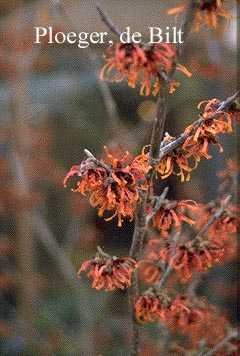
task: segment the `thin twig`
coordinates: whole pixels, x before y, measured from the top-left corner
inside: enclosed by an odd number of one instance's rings
[[[167,268],[163,274],[160,281],[159,282],[154,284],[154,288],[155,288],[157,292],[160,292],[163,286],[166,281],[172,270],[172,261],[175,254],[176,245],[178,240],[180,236],[178,233],[174,235],[173,239],[173,243],[171,247],[170,260],[168,264]],[[165,336],[163,344],[161,351],[161,355],[163,354],[167,355],[169,352],[170,341],[172,336],[172,332],[170,328],[168,328],[167,333]]]
[[[178,240],[180,236],[180,234],[178,233],[176,234],[175,234],[173,238],[173,242],[171,247],[170,260],[168,264],[167,268],[163,274],[159,282],[158,282],[154,284],[154,288],[159,292],[166,281],[169,275],[172,270],[172,263],[173,257],[174,259],[176,245]]]
[[[149,157],[148,162],[155,168],[155,161],[159,156],[160,146],[163,135],[167,109],[167,100],[169,93],[169,85],[161,76],[161,83],[162,85],[158,95],[156,111],[156,116],[153,127],[151,140]],[[130,256],[139,258],[146,230],[146,205],[149,192],[144,192],[141,197],[141,200],[137,206],[136,210],[136,214],[134,232],[130,253]],[[129,296],[130,306],[132,314],[133,330],[130,355],[133,356],[139,356],[140,348],[139,326],[135,314],[134,302],[135,298],[138,293],[138,289],[137,272],[135,272],[132,281],[133,284],[129,291]],[[154,168],[151,173],[148,174],[148,181],[150,187],[154,174]],[[173,75],[176,69],[175,65],[170,74]],[[192,23],[192,19],[188,16],[186,20]],[[184,26],[188,29],[188,24]]]
[[[181,136],[177,138],[173,141],[161,148],[160,147],[160,151],[158,159],[157,158],[156,162],[160,162],[163,157],[170,153],[175,149],[178,147],[179,147],[184,143],[186,139],[195,133],[197,129],[204,120],[204,119],[201,118],[194,123],[195,127],[190,131],[188,133]]]
[[[192,0],[191,2],[190,0],[187,8],[185,12],[185,16],[183,17],[181,29],[183,33],[182,37],[183,45],[179,43],[177,46],[178,56],[179,56],[183,53],[186,43],[185,43],[188,37],[194,21],[195,21],[195,14],[199,5],[199,3],[202,1],[196,0]]]
[[[141,254],[142,246],[146,232],[146,206],[148,191],[141,191],[141,199],[138,203],[136,210],[135,217],[135,224],[133,238],[131,247],[129,257],[137,261],[139,260]],[[132,283],[128,291],[129,295],[129,305],[131,313],[132,323],[132,339],[130,347],[130,356],[138,356],[140,352],[140,326],[137,320],[135,313],[135,299],[138,294],[138,279],[137,270],[134,270],[132,278]]]
[[[158,159],[155,160],[155,164],[160,162],[163,157],[170,153],[175,149],[180,146],[184,143],[186,139],[195,133],[198,127],[200,127],[204,120],[201,116],[199,119],[192,124],[194,126],[193,130],[189,131],[188,133],[176,138],[176,139],[163,147],[160,150]],[[220,105],[212,115],[209,119],[213,119],[217,117],[223,110],[227,109],[239,95],[240,93],[240,88],[234,95],[228,98],[220,104]]]
[[[168,84],[164,81],[162,79],[162,86],[159,92],[158,98],[157,101],[156,113],[156,117],[154,121],[151,140],[150,146],[149,159],[149,164],[150,164],[154,167],[156,163],[155,163],[159,156],[160,145],[162,140],[163,135],[167,109],[167,100],[168,96],[169,88]]]
[[[84,290],[85,288],[83,283],[77,278],[76,273],[69,258],[65,252],[62,248],[57,242],[54,235],[51,232],[45,221],[39,212],[35,211],[32,214],[32,220],[31,218],[32,227],[35,231],[35,236],[37,239],[47,251],[52,258],[54,258],[64,279],[65,279],[74,294],[76,301],[76,306],[79,317],[85,329],[85,340],[84,344],[81,344],[81,351],[86,355],[94,355],[94,348],[92,340],[91,333],[93,326],[93,312],[89,306],[87,294]]]
[[[134,259],[138,261],[140,257],[141,252],[142,244],[143,243],[142,238],[144,238],[146,233],[146,202],[147,192],[145,191],[141,191],[140,193],[141,197],[140,201],[138,203],[135,216],[135,220],[136,230],[138,231],[134,231],[133,239],[134,243],[131,247],[129,257]]]
[[[166,117],[167,107],[167,100],[169,93],[169,84],[161,77],[161,88],[158,95],[156,114],[156,117],[154,123],[151,140],[149,156],[149,163],[155,167],[156,167],[156,160],[158,159],[160,151],[160,146],[163,136]],[[190,30],[191,26],[194,20],[194,16],[198,6],[199,2],[195,0],[189,1],[189,4],[184,21],[183,27],[184,31],[184,40],[185,42]],[[173,65],[168,78],[172,78],[176,70],[177,66],[177,62]],[[178,58],[181,53],[180,49],[178,49]]]
[[[115,100],[114,100],[108,85],[107,81],[101,80],[100,79],[100,75],[101,67],[99,62],[98,62],[96,53],[92,50],[88,48],[87,52],[88,58],[92,67],[94,70],[96,79],[97,79],[100,91],[102,95],[102,96],[108,116],[110,119],[112,123],[112,125],[119,125],[123,123],[120,120],[120,118]]]
[[[110,134],[111,138],[110,142],[107,146],[116,146],[116,144],[121,146],[122,142],[128,142],[128,147],[129,151],[134,151],[138,146],[136,139],[142,136],[136,133],[141,129],[143,125],[142,121],[139,122],[136,128],[130,130],[123,122],[120,117],[116,102],[113,97],[107,81],[103,80],[100,80],[100,73],[101,69],[100,64],[97,59],[96,53],[89,47],[85,53],[94,71],[96,79],[98,83],[107,114],[109,119],[109,123],[106,129]]]
[[[211,117],[211,118],[215,118],[219,112],[225,110],[240,94],[240,88],[234,95],[226,99],[226,101],[222,101],[222,103],[221,104],[213,114]]]
[[[168,193],[169,187],[166,187],[163,192],[158,198],[157,196],[157,199],[152,211],[147,215],[146,220],[146,224],[150,223],[149,222],[155,215],[162,205],[163,202],[166,197],[167,193]]]
[[[207,341],[204,337],[203,339],[201,339],[199,343],[198,348],[200,351],[197,355],[198,356],[204,356],[205,353],[207,349]]]
[[[107,15],[100,5],[100,1],[97,1],[97,9],[100,15],[102,20],[113,33],[120,37],[121,33],[121,32],[117,27]]]
[[[103,168],[107,170],[106,171],[110,174],[112,173],[112,171],[109,166],[98,160],[88,149],[84,149],[84,153],[86,154],[88,158],[90,158],[92,162],[93,162],[98,166]]]
[[[212,356],[223,347],[228,343],[231,339],[238,338],[238,334],[237,331],[233,331],[222,340],[210,351],[204,354],[203,356]]]
[[[215,221],[221,217],[221,216],[224,212],[231,199],[231,195],[228,195],[223,202],[221,206],[215,213],[208,222],[199,232],[194,238],[192,241],[194,241],[198,239],[198,238],[203,236]]]
[[[98,256],[103,257],[107,259],[111,259],[112,257],[108,254],[103,251],[100,246],[97,246],[97,250]]]

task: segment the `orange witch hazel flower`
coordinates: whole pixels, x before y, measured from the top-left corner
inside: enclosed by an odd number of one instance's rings
[[[137,83],[139,81],[141,85],[140,94],[148,96],[151,92],[155,96],[161,88],[160,72],[166,73],[170,71],[173,65],[176,61],[176,50],[174,46],[163,42],[146,46],[142,46],[132,43],[124,43],[120,42],[113,47],[109,47],[108,50],[109,58],[104,57],[105,61],[107,62],[102,69],[100,76],[101,80],[106,75],[110,82],[119,82],[125,79],[130,87],[135,88]],[[178,64],[177,69],[181,71],[190,78],[191,74],[183,65]],[[176,87],[177,87],[181,84],[177,82],[173,81],[170,84],[170,93],[174,92]],[[152,79],[154,79],[153,90],[152,89]]]
[[[107,63],[104,66],[100,74],[100,78],[103,79],[105,74],[110,75],[111,71],[117,70],[116,74],[110,78],[107,79],[111,82],[119,82],[126,79],[131,87],[136,87],[137,77],[146,61],[145,53],[141,47],[136,44],[132,43],[125,43],[120,42],[115,45],[114,50],[112,46],[108,48],[107,53],[113,57],[109,58],[103,56]]]
[[[153,219],[153,226],[157,228],[161,233],[162,236],[168,236],[169,232],[172,227],[176,228],[181,233],[182,222],[185,222],[191,225],[195,224],[195,221],[189,218],[185,213],[186,211],[190,212],[194,211],[195,212],[199,210],[199,208],[196,202],[192,200],[184,200],[179,202],[175,201],[170,201],[166,199],[162,202],[161,206],[154,216]]]
[[[139,261],[138,266],[139,264],[139,278],[143,280],[145,282],[151,284],[156,282],[159,281],[162,274],[162,263],[160,259],[158,254],[154,252],[149,252],[143,260]]]
[[[135,305],[135,309],[137,320],[140,322],[153,322],[157,317],[157,311],[159,307],[161,304],[159,297],[155,296],[149,297],[151,296],[139,296],[136,298]]]
[[[191,297],[191,298],[185,295],[180,295],[175,298],[169,308],[167,322],[172,329],[177,329],[182,334],[188,336],[192,348],[198,347],[201,339],[205,339],[207,346],[213,347],[226,336],[228,323],[226,319],[221,314],[217,307],[209,305],[208,304],[205,298]]]
[[[195,30],[197,33],[204,24],[205,24],[210,28],[214,30],[219,30],[221,25],[218,20],[218,17],[224,18],[228,20],[232,19],[232,15],[230,13],[223,5],[224,1],[220,0],[203,0],[199,2],[198,8],[195,15],[196,24],[195,25]],[[175,14],[179,14],[180,12],[185,11],[187,7],[185,2],[187,1],[183,0],[181,6],[170,9],[167,13],[170,15]]]
[[[190,174],[192,170],[196,168],[197,164],[197,161],[194,167],[190,167],[189,164],[189,160],[187,154],[181,147],[177,147],[176,149],[172,150],[172,152],[164,156],[159,163],[156,170],[160,175],[162,179],[166,179],[168,177],[172,174],[173,174],[177,175],[181,177],[181,182],[183,182],[186,178],[186,181],[190,181]],[[175,140],[175,137],[170,136],[168,133],[165,133],[165,136],[161,144],[161,148]],[[179,171],[178,173],[175,172],[176,166]],[[185,176],[186,173],[186,177]]]
[[[223,153],[223,149],[219,142],[218,134],[232,133],[232,117],[230,113],[222,111],[219,111],[216,115],[215,113],[217,109],[221,103],[219,99],[213,99],[208,101],[203,101],[199,103],[198,108],[204,103],[207,102],[205,106],[204,111],[201,115],[201,117],[203,120],[199,127],[195,130],[193,125],[188,126],[183,133],[183,135],[193,132],[193,134],[188,137],[183,144],[182,149],[188,152],[186,155],[188,159],[193,156],[195,158],[196,164],[200,161],[201,157],[204,157],[209,160],[212,156],[208,153],[208,149],[209,143],[219,147],[219,151]]]
[[[217,307],[209,305],[204,297],[190,297],[186,295],[179,295],[174,297],[167,294],[166,291],[159,294],[152,288],[150,288],[142,294],[137,296],[135,302],[135,312],[137,320],[141,323],[152,322],[156,320],[163,321],[167,323],[171,329],[177,330],[180,334],[185,335],[189,338],[189,343],[192,348],[198,348],[200,340],[204,339],[209,347],[213,347],[227,335],[228,322],[221,314]],[[214,326],[218,325],[217,328]]]
[[[93,278],[92,288],[99,290],[105,287],[105,291],[111,291],[117,289],[124,289],[128,288],[131,284],[131,276],[134,270],[137,266],[137,263],[133,259],[129,258],[118,258],[115,256],[112,257],[103,252],[99,246],[98,251],[94,258],[83,263],[78,273],[79,278],[82,272],[88,270],[87,276]]]
[[[206,103],[202,116],[205,120],[205,121],[209,120],[209,126],[212,125],[212,133],[217,134],[226,132],[231,134],[232,130],[231,122],[233,119],[237,119],[235,110],[234,109],[229,111],[219,111],[216,113],[216,110],[220,107],[221,103],[222,102],[218,99],[214,98],[215,99],[201,101],[198,105],[197,107],[199,110],[202,105],[202,104]],[[211,117],[216,114],[216,115],[215,119]],[[225,118],[228,121],[224,121]]]
[[[176,272],[183,282],[188,282],[196,271],[204,273],[207,272],[214,262],[221,262],[224,257],[225,251],[225,239],[221,238],[212,241],[206,238],[199,237],[191,241],[189,241],[184,244],[178,244],[175,248],[175,252],[172,258],[171,253],[171,247],[167,246],[162,248],[159,253],[160,257],[165,261],[171,264],[172,267]]]
[[[233,234],[237,234],[240,221],[240,208],[231,204],[229,204],[219,218],[209,227],[208,232],[208,236],[212,238],[216,238],[220,233]],[[213,214],[221,207],[222,201],[212,201],[207,205],[202,207],[202,213],[195,226],[196,231],[198,231],[204,226],[205,226]]]
[[[198,121],[193,125],[188,126],[184,131],[181,136],[186,136],[184,143],[180,146],[174,149],[163,157],[158,164],[156,171],[160,174],[161,178],[166,180],[172,173],[181,177],[181,182],[190,180],[191,171],[195,169],[202,157],[209,159],[212,157],[208,152],[209,144],[212,144],[218,147],[220,152],[223,152],[223,149],[219,142],[219,134],[232,133],[232,120],[237,120],[237,112],[233,110],[216,112],[216,111],[222,103],[218,98],[206,101],[202,101],[198,106],[199,109],[203,103],[206,103],[203,113],[201,113]],[[175,140],[177,138],[170,136],[167,132],[161,144],[161,148],[163,148]],[[177,169],[179,172],[175,173]],[[193,162],[192,166],[189,165]]]
[[[146,155],[143,153],[135,158],[128,164],[130,156],[128,152],[119,160],[109,153],[106,146],[105,149],[108,159],[111,163],[109,167],[105,164],[103,160],[99,161],[91,157],[82,162],[79,166],[73,166],[70,171],[66,176],[64,180],[65,187],[70,176],[77,175],[81,178],[73,192],[79,192],[85,195],[88,191],[90,194],[90,204],[94,207],[98,207],[99,209],[98,215],[102,216],[105,211],[114,211],[114,215],[105,220],[109,220],[116,216],[118,217],[118,226],[122,226],[122,217],[129,217],[133,220],[136,204],[140,196],[139,191],[147,189],[146,177],[145,176],[151,168],[147,163]]]
[[[150,288],[146,291],[145,291],[143,295],[138,295],[135,300],[135,312],[137,320],[142,323],[151,322],[155,321],[157,319],[165,320],[166,318],[167,312],[167,308],[170,304],[171,300],[172,299],[163,293],[160,294],[162,295],[157,295],[153,289],[154,288]]]

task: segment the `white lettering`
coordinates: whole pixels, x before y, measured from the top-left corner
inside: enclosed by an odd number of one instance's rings
[[[161,28],[155,27],[148,27],[150,30],[150,43],[158,43],[163,41],[163,37],[161,36],[162,32]],[[157,37],[158,39],[156,42],[154,39],[154,37]]]
[[[37,44],[41,43],[39,39],[41,37],[46,35],[47,33],[47,32],[46,28],[40,27],[34,27],[36,30],[36,41],[33,43],[39,43]],[[41,31],[42,33],[39,32]]]
[[[57,32],[55,35],[55,41],[60,44],[64,43],[66,39],[66,35],[62,32]],[[59,35],[61,39],[62,36],[62,40],[59,39]]]
[[[74,44],[76,41],[76,33],[72,32],[71,32],[67,34],[67,42],[71,44]],[[70,39],[73,38],[75,39]]]

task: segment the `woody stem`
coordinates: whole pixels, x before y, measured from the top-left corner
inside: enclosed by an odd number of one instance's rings
[[[158,158],[160,151],[160,146],[163,136],[167,110],[167,100],[169,93],[169,81],[167,77],[166,79],[162,76],[160,76],[161,84],[161,88],[158,95],[156,114],[156,116],[153,127],[151,141],[150,145],[149,162],[155,169]],[[136,208],[134,233],[129,257],[138,261],[140,257],[143,242],[146,232],[146,208],[149,191],[142,191],[141,198]],[[137,321],[135,313],[135,299],[138,293],[138,282],[137,271],[135,270],[132,279],[132,284],[129,290],[129,302],[132,315],[132,322],[133,328],[131,344],[130,356],[139,356],[140,350],[140,327]],[[184,41],[186,38],[189,33],[190,28],[193,22],[194,14],[197,9],[198,2],[194,0],[189,1],[189,7],[187,11],[187,15],[184,21],[183,27],[185,32],[184,37]],[[148,182],[150,188],[154,175],[154,168],[148,176]],[[170,77],[171,79],[175,72],[177,65],[173,65]]]
[[[185,43],[188,37],[194,21],[195,21],[195,14],[199,5],[199,3],[202,1],[196,0],[190,0],[188,4],[188,6],[185,13],[185,17],[183,19],[183,23],[181,27],[183,34],[182,39],[184,43]],[[178,55],[182,54],[185,47],[180,44],[179,43],[177,49],[178,51]]]
[[[162,139],[163,135],[167,109],[167,100],[169,87],[168,83],[165,82],[167,81],[162,80],[162,85],[158,96],[156,113],[156,117],[154,121],[151,140],[150,147],[149,159],[149,163],[154,167],[155,166],[155,162],[158,158],[159,156],[160,146]]]
[[[238,337],[238,336],[237,332],[232,332],[229,334],[222,340],[210,351],[204,354],[203,356],[212,356],[216,354],[216,352],[226,345],[230,340]]]
[[[149,164],[151,164],[155,169],[159,156],[160,150],[160,146],[163,136],[167,110],[167,100],[169,93],[169,80],[164,79],[164,77],[160,75],[161,84],[161,88],[158,95],[156,114],[156,117],[154,121],[150,146],[149,160]],[[190,31],[190,29],[194,20],[194,16],[200,1],[192,0],[189,3],[184,20],[183,27],[182,25],[183,31],[183,41],[186,41]],[[177,62],[174,62],[172,68],[171,73],[170,71],[169,75],[170,80],[173,76],[177,67]],[[183,45],[182,47],[177,48],[178,56],[182,53],[183,49]]]
[[[170,153],[175,149],[183,144],[187,138],[195,133],[198,127],[202,126],[201,125],[204,121],[204,119],[200,116],[198,120],[197,120],[192,124],[193,128],[192,130],[185,134],[178,137],[173,141],[164,146],[164,147],[160,148],[159,152],[159,156],[157,160],[154,162],[156,163],[160,162],[163,157]],[[240,94],[240,88],[234,95],[228,98],[220,104],[220,105],[216,110],[211,116],[209,119],[213,119],[217,117],[220,113],[226,109],[233,103],[235,99],[237,99]]]
[[[172,270],[172,264],[175,253],[176,246],[179,239],[180,235],[179,233],[176,233],[173,238],[173,242],[171,247],[170,260],[167,267],[162,276],[159,282],[155,283],[155,285],[154,286],[157,291],[157,292],[161,292],[160,291],[167,280],[168,277]]]
[[[107,170],[106,171],[110,174],[112,173],[112,171],[109,166],[98,160],[88,149],[84,149],[84,153],[86,154],[88,158],[90,158],[92,162],[93,162],[98,166],[103,168]]]
[[[135,224],[133,238],[131,247],[129,257],[137,261],[140,259],[141,252],[144,239],[146,232],[146,208],[148,193],[148,191],[142,191],[140,199],[138,203],[135,215]],[[132,323],[132,339],[130,347],[130,356],[139,356],[140,350],[140,326],[136,318],[135,311],[135,299],[138,294],[138,278],[137,271],[136,268],[132,276],[132,283],[128,291],[129,293],[129,305],[131,313]]]
[[[110,30],[118,36],[120,37],[121,33],[121,32],[116,26],[111,19],[107,15],[101,6],[100,1],[97,1],[97,9],[100,15],[102,20],[107,26]]]
[[[155,204],[152,210],[146,217],[146,223],[148,224],[150,221],[156,214],[158,210],[159,210],[163,203],[169,190],[169,187],[166,187],[163,192],[159,197],[157,197]]]
[[[198,238],[203,236],[215,221],[220,218],[223,213],[225,210],[231,199],[231,195],[228,195],[225,199],[221,206],[210,219],[208,222],[199,232],[194,238],[192,241],[194,241],[198,239]]]

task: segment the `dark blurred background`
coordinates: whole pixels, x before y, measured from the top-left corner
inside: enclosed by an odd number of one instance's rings
[[[128,330],[129,324],[126,293],[121,291],[108,293],[92,290],[90,281],[84,278],[78,279],[76,275],[81,263],[94,256],[97,244],[116,256],[127,256],[134,225],[128,221],[124,222],[122,229],[117,228],[116,219],[108,223],[98,217],[96,210],[89,206],[87,197],[80,196],[63,187],[63,178],[72,165],[80,163],[84,158],[83,149],[87,148],[98,158],[103,157],[103,145],[129,151],[134,155],[140,153],[143,146],[149,143],[157,98],[140,96],[138,89],[131,89],[126,82],[108,84],[97,79],[103,63],[102,55],[106,52],[106,45],[92,45],[85,49],[66,44],[34,44],[34,26],[44,27],[51,26],[57,31],[77,32],[109,31],[99,17],[94,0],[68,0],[61,3],[57,0],[43,1],[0,0],[0,153],[0,201],[1,307],[0,334],[2,338],[0,353],[7,356],[92,356],[102,354],[106,356],[121,356],[127,353]],[[216,97],[222,100],[233,94],[236,89],[236,23],[234,19],[224,36],[220,39],[209,30],[204,30],[199,34],[191,33],[181,61],[193,75],[191,79],[186,79],[180,72],[175,76],[182,84],[169,99],[168,119],[165,130],[173,136],[177,136],[198,117],[197,103]],[[224,153],[218,155],[218,149],[212,148],[214,159],[201,161],[198,169],[192,173],[192,181],[181,183],[177,176],[157,181],[159,193],[167,184],[170,188],[169,198],[180,199],[194,199],[201,202],[206,202],[217,197],[219,181],[215,174],[224,168],[226,159],[235,156],[235,138],[226,135],[221,141],[224,147]],[[173,1],[163,2],[138,0],[131,2],[105,0],[102,5],[112,19],[123,32],[128,25],[134,31],[140,31],[146,39],[148,26],[164,27],[174,25],[174,17],[166,17],[166,9],[179,5]],[[211,302],[219,305],[231,321],[235,324],[236,282],[234,261],[223,268],[213,268],[199,288],[199,293],[209,296]],[[144,331],[145,355],[158,355],[154,347],[156,331],[152,325]],[[109,38],[116,42],[117,37],[109,32]]]

